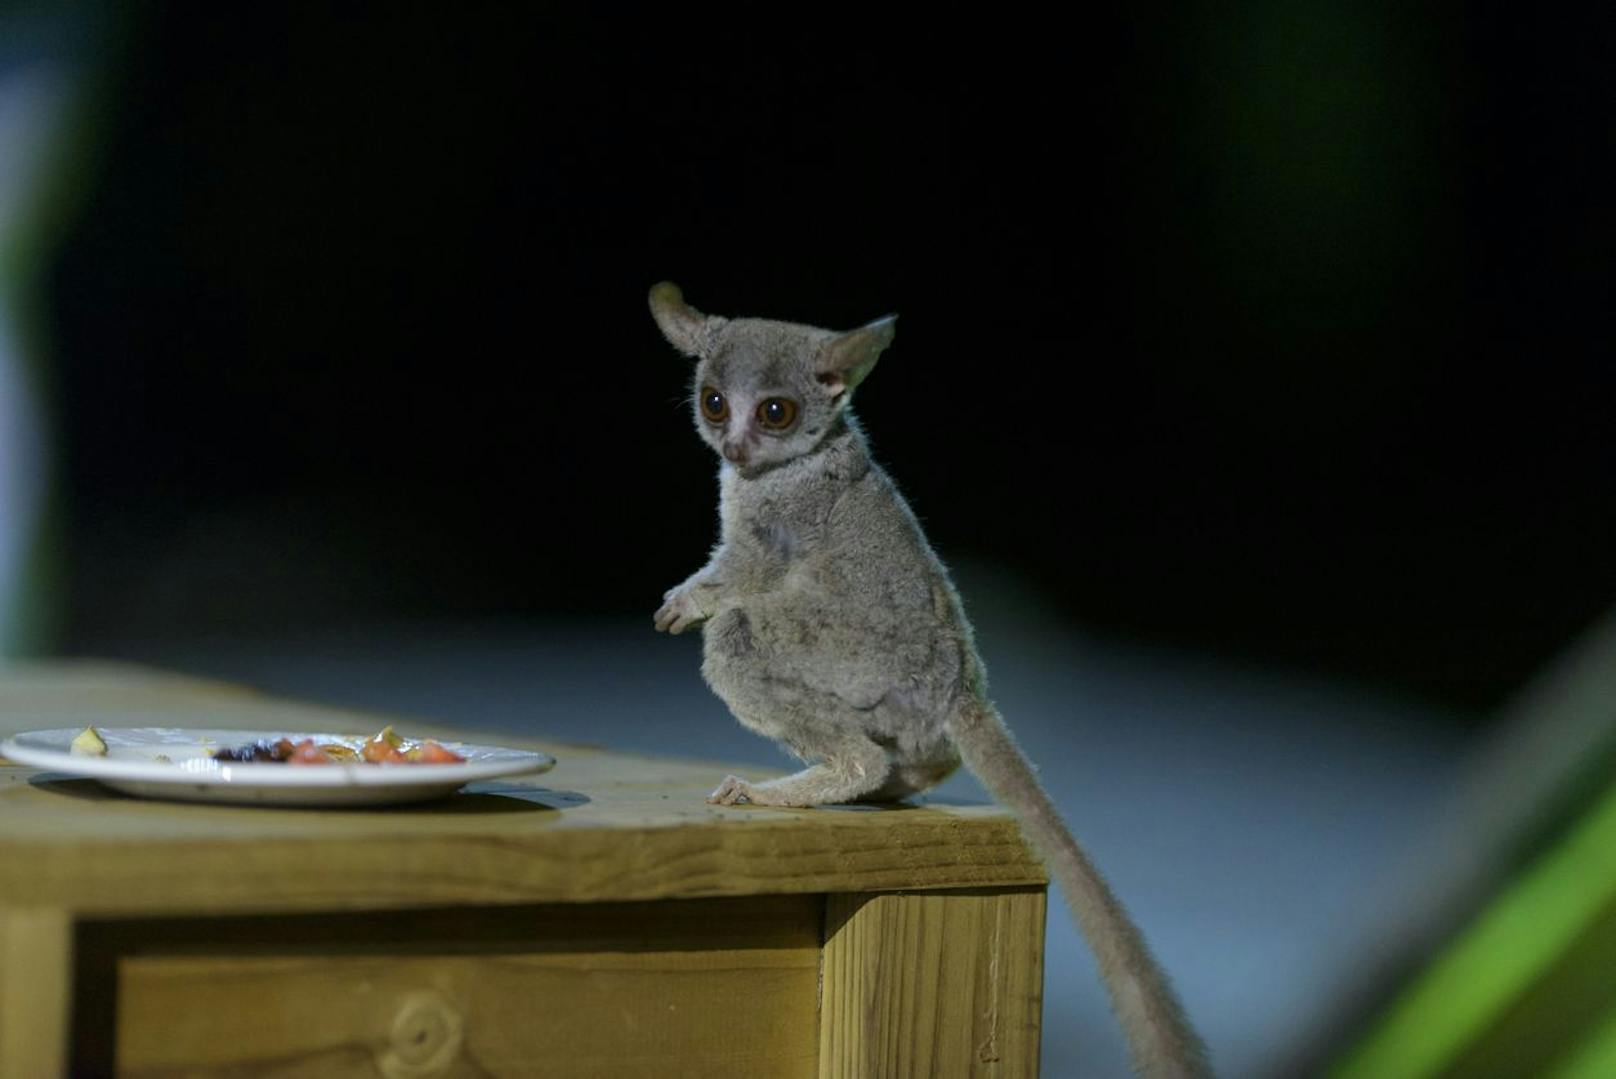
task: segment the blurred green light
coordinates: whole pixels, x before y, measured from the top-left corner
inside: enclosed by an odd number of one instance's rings
[[[1537,1025],[1541,1038],[1524,1037],[1518,1028],[1506,1044],[1488,1043],[1494,1051],[1485,1064],[1499,1074],[1513,1074],[1498,1056],[1500,1050],[1544,1075],[1555,1060],[1563,1061],[1564,1075],[1616,1075],[1616,1056],[1616,970],[1591,971],[1587,978],[1561,978],[1552,991],[1541,985],[1557,967],[1574,969],[1578,961],[1603,962],[1596,949],[1583,950],[1578,944],[1616,911],[1616,792],[1614,788],[1578,823],[1559,845],[1539,859],[1400,997],[1373,1030],[1332,1072],[1341,1079],[1389,1079],[1470,1072],[1465,1061],[1507,1016],[1554,1017]],[[1604,1025],[1569,1031],[1562,1029],[1591,1006],[1597,1006]],[[1534,992],[1557,992],[1557,999],[1534,1000]],[[1482,1070],[1482,1052],[1470,1058],[1475,1070]],[[1579,990],[1580,1000],[1565,990]]]

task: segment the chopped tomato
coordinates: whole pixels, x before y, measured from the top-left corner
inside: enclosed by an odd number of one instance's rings
[[[408,758],[395,747],[378,736],[366,742],[363,747],[362,754],[365,761],[372,763],[408,763]]]
[[[292,749],[287,758],[288,763],[299,765],[331,764],[330,759],[323,749],[315,743],[313,739],[309,738],[297,743]]]

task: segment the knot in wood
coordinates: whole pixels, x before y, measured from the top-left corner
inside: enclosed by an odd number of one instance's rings
[[[389,1044],[376,1060],[382,1073],[390,1079],[421,1079],[446,1072],[459,1055],[463,1036],[463,1019],[458,1009],[442,994],[434,990],[420,990],[406,996],[395,1015],[389,1035]]]

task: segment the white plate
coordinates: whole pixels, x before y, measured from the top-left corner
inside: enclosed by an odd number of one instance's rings
[[[219,762],[210,758],[217,749],[284,737],[346,744],[358,748],[366,736],[309,732],[158,728],[96,728],[109,749],[106,757],[71,754],[71,743],[83,727],[25,732],[0,743],[0,755],[20,764],[91,778],[117,790],[144,797],[214,802],[317,806],[374,805],[420,801],[449,795],[467,782],[543,772],[555,766],[554,758],[540,752],[446,741],[441,744],[466,758],[465,763],[380,765],[364,763],[297,766],[279,763]]]

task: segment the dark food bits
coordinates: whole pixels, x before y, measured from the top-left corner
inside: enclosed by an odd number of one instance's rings
[[[295,747],[289,739],[283,738],[273,742],[266,739],[261,739],[242,746],[222,748],[211,755],[214,760],[236,762],[285,762],[290,758]]]

